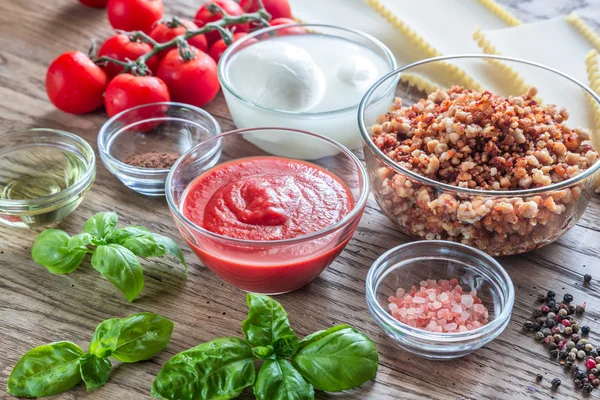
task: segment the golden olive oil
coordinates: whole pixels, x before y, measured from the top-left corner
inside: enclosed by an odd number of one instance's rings
[[[6,154],[0,155],[0,199],[23,200],[42,198],[61,192],[76,183],[85,172],[86,167],[83,159],[74,154],[57,147],[40,145],[36,147],[18,148]]]

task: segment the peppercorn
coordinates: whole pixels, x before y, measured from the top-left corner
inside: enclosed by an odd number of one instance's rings
[[[559,351],[555,349],[554,351],[553,349],[550,353],[551,358],[556,359],[558,357],[559,353]]]
[[[591,383],[588,382],[584,384],[582,388],[583,393],[588,393],[588,394],[592,392],[593,391],[593,387]]]
[[[600,356],[598,357],[596,357],[595,360],[597,364],[600,364]]]
[[[585,302],[584,305],[577,305],[575,309],[575,313],[578,314],[583,314],[585,311]]]
[[[584,359],[586,355],[585,352],[586,351],[580,350],[577,353],[577,358],[580,359]]]
[[[544,305],[540,308],[540,312],[543,314],[548,314],[550,312],[550,308],[548,306]]]
[[[589,352],[589,354],[594,360],[598,355],[598,354],[597,350],[593,350]]]
[[[537,323],[541,326],[543,325],[546,320],[544,317],[537,317],[536,319],[535,317],[535,322]]]
[[[534,336],[534,339],[538,341],[543,341],[545,337],[543,333],[538,331]]]
[[[560,310],[559,306],[557,305],[552,306],[554,307],[550,307],[551,312],[556,313]]]
[[[549,328],[545,328],[540,331],[546,336],[548,336],[552,335],[552,333],[550,329]]]
[[[533,310],[532,311],[532,316],[533,318],[537,318],[543,315],[542,314],[542,313],[540,309],[535,309]]]
[[[561,309],[558,311],[558,315],[562,317],[566,317],[568,314],[567,310],[565,309]]]
[[[555,292],[551,291],[548,291],[546,295],[546,296],[548,300],[556,298],[555,297]]]
[[[580,389],[583,387],[584,383],[582,380],[575,380],[574,382],[576,387]]]
[[[554,334],[556,335],[553,335],[554,342],[557,344],[562,340],[562,336],[558,334]]]
[[[544,323],[544,326],[551,328],[555,326],[556,325],[556,321],[553,319],[548,318]]]
[[[564,334],[568,336],[572,334],[572,328],[570,327],[566,327],[564,331]]]
[[[527,331],[532,331],[533,323],[534,322],[529,321],[525,321],[523,324],[523,329]]]
[[[588,344],[585,345],[585,349],[584,350],[588,353],[592,351],[593,349],[593,345],[588,343]]]
[[[565,365],[564,363],[564,368],[570,370],[574,367],[573,363],[569,361],[566,361]]]
[[[591,371],[591,370],[596,368],[596,363],[593,359],[589,358],[585,363],[586,368]]]
[[[573,301],[573,296],[570,294],[565,294],[563,297],[563,302],[566,303],[571,303],[569,302]]]
[[[576,345],[576,349],[579,351],[584,351],[585,349],[585,345],[579,342]]]
[[[560,323],[566,327],[570,327],[571,325],[571,321],[567,319],[563,319]]]
[[[552,333],[554,334],[558,334],[562,333],[560,331],[560,327],[558,326],[554,326],[551,330]]]
[[[541,329],[541,325],[539,323],[535,322],[532,325],[532,331],[536,331],[536,332],[540,330]]]
[[[571,372],[573,373],[577,371],[580,368],[576,365],[578,364],[572,364],[572,367],[570,371]]]
[[[593,374],[589,374],[587,378],[588,378],[588,381],[590,381],[596,378],[595,377]]]
[[[571,335],[571,340],[576,343],[577,342],[580,340],[580,335],[579,335],[576,333],[575,333]],[[573,332],[576,332],[574,328],[573,327],[572,325],[571,327],[573,330]]]
[[[561,384],[561,380],[557,378],[555,378],[551,381],[551,385],[553,389],[557,389]]]
[[[582,370],[578,368],[573,375],[575,379],[583,380],[586,376],[585,372]]]
[[[541,374],[537,374],[536,377],[536,379],[538,382],[542,380],[543,379],[543,375]]]
[[[568,314],[571,315],[571,314],[575,313],[576,309],[577,308],[573,305],[569,305],[567,309]]]
[[[587,339],[581,339],[577,342],[582,344],[585,345],[589,343]]]
[[[597,386],[600,385],[600,380],[596,378],[596,379],[593,380],[592,383],[593,386]]]
[[[572,353],[573,353],[577,354],[578,350],[575,348],[574,348],[569,351]]]
[[[584,335],[586,335],[590,333],[590,327],[588,326],[582,326],[581,329],[581,333]]]
[[[544,343],[549,345],[551,343],[555,343],[554,337],[552,336],[546,336],[543,340]]]
[[[584,277],[584,282],[588,283],[592,280],[592,276],[589,274],[585,274]]]
[[[550,343],[549,346],[550,350],[553,350],[558,349],[558,344],[556,343]]]
[[[558,354],[558,358],[562,360],[563,360],[567,359],[568,353],[565,351],[560,351]]]
[[[567,341],[566,346],[567,350],[571,350],[575,348],[576,346],[576,345],[572,340],[568,340],[570,341]]]
[[[567,356],[567,360],[572,362],[575,361],[576,361],[576,353],[569,352]]]
[[[554,299],[549,300],[547,302],[547,306],[552,309],[552,308],[556,306],[556,303]]]
[[[545,303],[544,302],[546,299],[545,295],[540,293],[540,294],[537,295],[537,301],[541,303]]]

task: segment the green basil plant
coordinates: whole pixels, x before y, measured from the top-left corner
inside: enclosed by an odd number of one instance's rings
[[[140,226],[133,226],[117,229],[118,217],[115,212],[100,212],[89,219],[84,223],[83,233],[70,237],[66,232],[55,229],[47,229],[38,236],[32,248],[32,256],[35,262],[44,266],[53,274],[65,274],[74,271],[80,264],[86,254],[92,254],[91,261],[92,266],[122,292],[129,301],[133,301],[137,297],[144,287],[143,270],[138,257],[160,257],[168,254],[174,256],[185,266],[187,275],[187,265],[180,249],[175,242],[170,238],[150,232],[147,228]]]
[[[248,318],[241,323],[245,339],[234,337],[219,338],[204,343],[175,355],[163,367],[153,382],[151,394],[157,398],[173,400],[188,400],[231,399],[237,397],[246,388],[252,386],[255,397],[260,400],[314,400],[314,389],[335,392],[354,388],[375,377],[378,366],[378,354],[374,343],[365,335],[349,325],[338,325],[326,330],[316,332],[300,340],[290,325],[287,314],[280,303],[267,296],[248,293],[247,300],[249,308]],[[263,361],[257,374],[254,363],[258,359]]]
[[[165,348],[169,341],[173,330],[173,323],[161,315],[144,312],[121,319],[116,318],[107,320],[98,325],[90,343],[87,354],[75,343],[64,341],[51,343],[33,348],[23,355],[14,367],[8,380],[7,387],[8,393],[17,396],[33,398],[48,396],[71,389],[83,380],[88,392],[102,386],[108,381],[112,367],[109,356],[125,363],[131,363],[151,358]]]

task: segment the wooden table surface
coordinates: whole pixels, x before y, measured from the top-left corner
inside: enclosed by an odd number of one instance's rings
[[[293,328],[302,336],[338,323],[351,323],[376,340],[380,356],[378,378],[358,389],[335,396],[318,392],[317,398],[382,399],[455,399],[463,396],[475,399],[536,398],[570,399],[582,397],[574,389],[572,379],[555,363],[548,359],[547,350],[522,332],[521,325],[534,305],[536,294],[552,289],[560,295],[570,291],[577,301],[588,301],[585,319],[592,329],[591,341],[600,344],[600,297],[597,290],[600,286],[600,196],[595,196],[578,224],[556,243],[528,254],[500,259],[514,281],[517,296],[511,323],[497,339],[473,354],[455,361],[435,362],[414,357],[394,345],[372,320],[365,303],[365,278],[372,261],[384,251],[407,241],[370,200],[358,230],[346,249],[322,275],[308,286],[277,298],[288,311]],[[75,272],[65,276],[53,275],[31,260],[30,251],[35,232],[0,227],[0,398],[7,398],[6,382],[12,367],[23,354],[32,347],[53,341],[71,340],[85,349],[97,323],[105,319],[146,311],[161,313],[176,322],[173,337],[165,350],[150,361],[129,365],[116,365],[107,386],[87,394],[82,384],[54,399],[148,399],[152,380],[165,362],[174,354],[212,338],[233,335],[241,336],[241,322],[246,316],[245,294],[218,279],[197,260],[178,235],[164,199],[144,197],[126,188],[98,162],[97,180],[81,206],[58,227],[70,233],[79,232],[84,221],[95,212],[115,209],[123,224],[139,224],[177,239],[190,265],[190,274],[187,282],[172,260],[145,261],[146,286],[137,301],[130,303],[86,262]],[[88,49],[90,37],[105,39],[111,31],[104,11],[85,7],[74,0],[0,0],[0,109],[1,131],[33,127],[56,128],[78,133],[96,147],[96,135],[107,116],[102,112],[81,116],[68,115],[57,110],[47,101],[44,89],[44,76],[49,62],[64,51]],[[526,22],[577,11],[598,31],[600,27],[600,1],[501,0],[513,13]],[[220,94],[206,109],[218,119],[224,131],[235,128]],[[192,16],[200,2],[189,0],[165,0],[167,11],[177,15]],[[550,391],[549,380],[560,377],[564,382],[558,391]],[[584,273],[590,273],[597,278],[589,287],[582,287]],[[544,374],[543,384],[535,384],[536,373]],[[250,390],[240,397],[251,398]],[[591,396],[600,398],[599,389]]]

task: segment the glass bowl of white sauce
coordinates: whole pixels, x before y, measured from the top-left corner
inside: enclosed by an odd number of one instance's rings
[[[259,30],[234,42],[223,55],[219,63],[219,77],[230,112],[237,127],[244,128],[273,126],[313,131],[330,138],[350,149],[356,149],[362,145],[357,120],[358,106],[362,96],[375,81],[396,68],[396,61],[390,50],[382,43],[368,34],[336,26],[313,24],[275,26]],[[296,158],[313,159],[330,155],[328,151],[309,141],[298,142],[296,137],[285,138],[267,136],[255,139],[254,144],[263,149],[267,146],[272,153],[279,147],[283,149],[296,148]],[[396,82],[390,82],[389,86],[381,89],[377,96],[384,105],[393,103]]]

